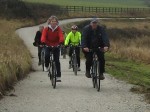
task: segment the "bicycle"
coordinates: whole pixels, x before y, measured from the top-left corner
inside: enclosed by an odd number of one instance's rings
[[[60,46],[53,47],[55,46],[46,46],[49,47],[51,49],[50,54],[50,61],[49,66],[48,75],[50,78],[52,85],[54,89],[56,88],[57,74],[56,64],[54,60],[54,54],[53,53],[55,49],[59,47]]]
[[[73,71],[76,76],[77,74],[78,68],[77,59],[76,52],[76,48],[80,46],[71,46],[73,45],[69,46],[72,47],[73,51],[71,57],[71,59],[70,64],[72,69],[73,67]]]
[[[100,69],[99,64],[98,57],[96,53],[96,50],[102,50],[100,47],[96,49],[90,49],[89,53],[90,52],[93,52],[93,57],[91,70],[91,74],[93,86],[95,88],[96,86],[97,91],[100,91]]]

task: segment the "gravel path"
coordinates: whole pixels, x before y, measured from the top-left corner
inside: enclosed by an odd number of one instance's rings
[[[29,74],[27,78],[17,83],[15,87],[15,91],[11,91],[12,96],[5,96],[0,102],[0,112],[150,112],[150,105],[145,103],[142,95],[135,94],[129,91],[133,85],[127,84],[125,82],[117,80],[105,73],[106,79],[102,83],[100,92],[97,92],[92,86],[91,79],[86,78],[84,74],[85,72],[84,60],[81,61],[81,72],[78,72],[78,76],[75,76],[72,71],[68,69],[68,59],[60,59],[61,63],[62,71],[62,82],[57,84],[56,90],[52,88],[51,84],[46,72],[42,72],[42,67],[37,66],[38,62],[37,53],[37,48],[33,47],[32,44],[35,34],[38,29],[38,26],[23,28],[16,31],[19,35],[24,41],[27,46],[30,50],[32,54],[33,58],[33,66],[36,71]],[[71,19],[59,21],[61,25],[69,22],[85,20],[81,18],[79,19]]]

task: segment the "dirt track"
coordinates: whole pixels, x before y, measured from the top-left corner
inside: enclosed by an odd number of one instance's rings
[[[36,72],[30,73],[26,79],[17,83],[15,87],[15,91],[13,91],[9,94],[13,94],[15,96],[5,96],[0,102],[0,112],[150,112],[150,105],[145,103],[142,95],[135,94],[129,91],[132,85],[126,83],[122,81],[117,80],[105,73],[106,79],[102,83],[100,92],[97,92],[92,86],[91,79],[87,79],[84,74],[85,71],[84,60],[82,60],[81,65],[81,72],[78,73],[78,76],[75,76],[72,71],[68,69],[68,59],[61,59],[62,77],[62,82],[57,84],[56,90],[52,88],[51,84],[46,72],[42,72],[42,68],[37,65],[38,61],[37,54],[37,48],[33,47],[32,43],[36,32],[38,29],[38,26],[23,28],[16,31],[19,35],[24,41],[27,46],[31,52],[33,57],[33,66]],[[64,24],[69,22],[78,21],[82,19],[70,19],[66,20],[60,21],[60,24]]]

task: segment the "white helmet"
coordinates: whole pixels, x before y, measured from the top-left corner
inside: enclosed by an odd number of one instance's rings
[[[79,28],[75,25],[74,25],[72,26],[71,27],[72,30],[77,30]]]

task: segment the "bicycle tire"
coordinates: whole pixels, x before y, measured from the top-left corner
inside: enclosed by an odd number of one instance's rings
[[[99,61],[97,61],[96,64],[96,78],[95,76],[96,82],[96,86],[98,93],[100,90],[100,80],[99,75],[100,71],[99,66]]]
[[[53,62],[50,62],[49,66],[49,70],[48,77],[50,77],[50,81],[52,78],[52,64],[51,63]]]
[[[93,88],[95,88],[95,82],[94,69],[94,62],[92,65],[91,72],[92,80]]]
[[[56,74],[57,72],[55,62],[53,62],[52,65],[52,80],[51,78],[53,88],[55,89],[56,87]]]
[[[73,56],[71,56],[71,59],[69,65],[70,63],[70,68],[73,68]]]
[[[74,56],[73,59],[73,70],[75,75],[77,75],[77,69],[78,69],[76,56]]]
[[[41,59],[42,69],[44,72],[44,66],[45,62],[44,59],[45,61],[44,57],[45,59],[44,55],[44,51],[42,49],[41,55]]]

